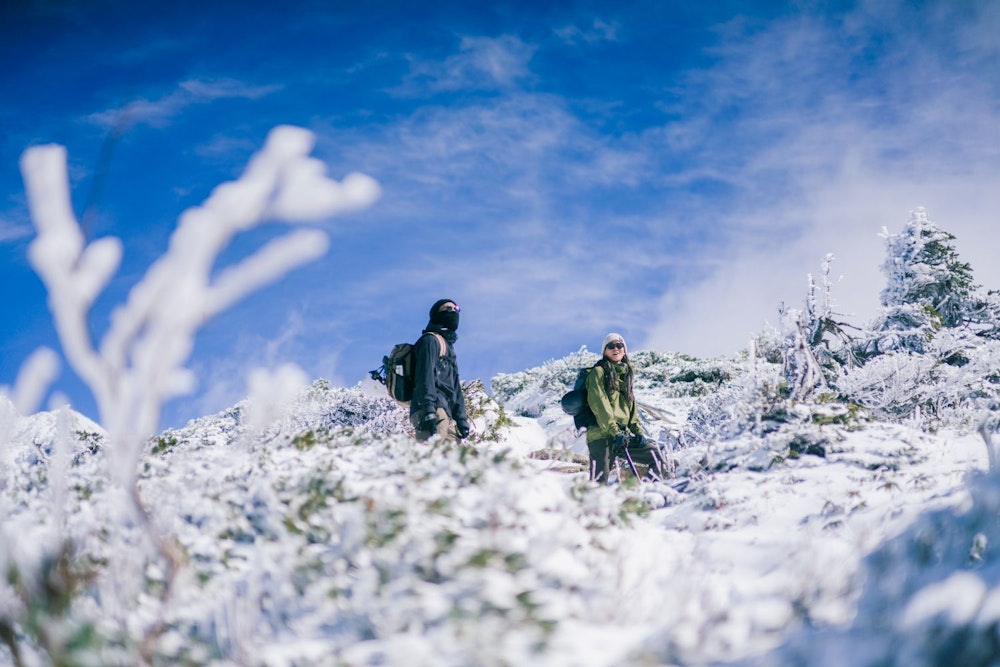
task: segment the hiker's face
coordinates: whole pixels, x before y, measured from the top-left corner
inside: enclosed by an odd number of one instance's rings
[[[617,363],[621,362],[625,354],[625,347],[623,342],[619,341],[610,342],[605,348],[604,352],[604,356]]]
[[[457,330],[459,322],[459,314],[460,308],[452,302],[446,302],[441,305],[434,314],[432,318],[433,322],[453,331]]]

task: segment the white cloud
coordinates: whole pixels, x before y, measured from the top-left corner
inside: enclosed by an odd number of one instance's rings
[[[246,99],[256,99],[273,93],[281,89],[280,85],[253,86],[231,79],[182,81],[173,92],[154,100],[134,99],[121,108],[110,109],[92,114],[88,117],[91,122],[107,127],[122,127],[144,124],[154,127],[164,127],[174,118],[190,106],[209,103],[221,99],[241,98]]]
[[[961,257],[972,264],[978,283],[1000,288],[1000,271],[995,260],[1000,155],[996,151],[995,120],[1000,103],[995,88],[996,66],[981,54],[966,53],[966,61],[981,63],[974,73],[956,67],[931,37],[923,42],[902,34],[886,40],[888,51],[871,62],[857,62],[866,48],[865,39],[878,32],[865,15],[852,15],[846,23],[852,32],[848,41],[835,29],[799,18],[751,35],[729,34],[717,68],[691,76],[700,84],[698,105],[704,114],[740,112],[731,128],[700,118],[672,129],[690,151],[693,169],[720,175],[744,200],[740,211],[704,210],[696,213],[727,230],[732,242],[720,249],[720,263],[702,280],[672,288],[663,296],[644,345],[696,354],[734,353],[768,320],[774,323],[779,302],[800,308],[806,293],[806,275],[819,273],[822,257],[834,252],[833,274],[845,277],[833,290],[839,311],[860,325],[873,315],[884,280],[879,268],[884,258],[884,245],[876,236],[882,226],[898,232],[914,207],[925,206],[932,220],[955,235]],[[961,33],[962,25],[922,25],[930,33]]]

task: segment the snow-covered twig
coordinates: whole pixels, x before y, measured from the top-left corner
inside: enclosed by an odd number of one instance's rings
[[[992,415],[988,415],[980,421],[977,429],[984,440],[988,456],[989,472],[995,472],[1000,469],[1000,457],[997,452],[992,439],[991,427],[995,422],[995,417]]]

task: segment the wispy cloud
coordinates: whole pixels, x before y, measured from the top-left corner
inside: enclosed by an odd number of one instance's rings
[[[592,43],[617,40],[620,27],[615,23],[608,23],[596,17],[590,24],[582,27],[577,24],[568,25],[555,29],[554,32],[558,38],[568,45],[575,45],[579,43]]]
[[[29,224],[22,222],[18,222],[6,214],[0,213],[0,244],[25,238],[31,235],[33,230]]]
[[[177,423],[180,415],[191,414],[205,415],[220,411],[247,397],[249,373],[256,368],[277,368],[289,362],[310,368],[316,378],[322,377],[337,385],[343,382],[337,373],[338,353],[325,346],[316,346],[310,337],[315,327],[310,316],[298,309],[287,312],[271,337],[258,334],[259,328],[246,325],[245,318],[254,318],[253,308],[243,308],[220,316],[220,320],[201,332],[200,337],[220,352],[214,355],[202,358],[193,364],[193,370],[203,383],[194,397],[178,399],[167,407],[166,422]]]
[[[139,125],[143,124],[159,128],[165,127],[177,116],[191,106],[207,104],[220,99],[242,98],[247,99],[258,99],[282,89],[280,85],[249,85],[230,79],[218,80],[189,80],[181,82],[175,91],[156,99],[135,99],[120,107],[91,114],[88,118],[91,122],[107,127],[118,127]]]
[[[459,52],[441,61],[430,61],[418,56],[410,56],[411,70],[403,85],[394,91],[401,95],[414,95],[429,92],[451,92],[461,90],[508,90],[519,84],[530,75],[528,64],[536,50],[516,36],[504,35],[499,37],[466,36],[461,39]]]
[[[426,108],[411,116],[386,125],[369,127],[361,134],[332,125],[322,130],[328,144],[338,147],[336,157],[326,156],[329,162],[351,164],[385,184],[385,197],[371,214],[409,226],[416,219],[427,219],[491,230],[493,240],[509,236],[520,225],[543,230],[584,226],[589,200],[609,196],[606,192],[627,190],[647,180],[654,165],[641,141],[608,139],[576,117],[559,97],[518,93],[491,102]]]

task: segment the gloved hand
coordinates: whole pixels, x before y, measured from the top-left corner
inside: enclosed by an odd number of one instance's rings
[[[626,448],[628,441],[626,434],[619,434],[614,436],[612,443],[613,451],[617,453],[618,452],[622,452]]]
[[[629,442],[629,447],[644,447],[646,444],[646,439],[644,435],[640,433],[632,435]]]
[[[456,425],[457,434],[460,439],[465,439],[469,437],[470,433],[470,428],[468,423],[464,421],[459,421]]]
[[[435,413],[428,413],[419,421],[419,429],[420,431],[433,433],[437,431],[437,428],[440,421]]]

